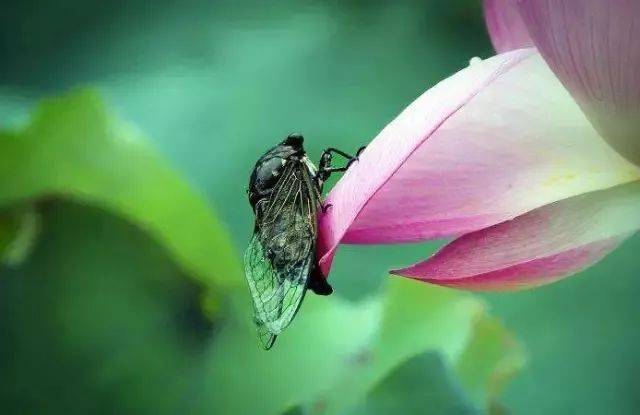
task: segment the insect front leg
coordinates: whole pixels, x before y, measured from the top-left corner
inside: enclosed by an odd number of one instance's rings
[[[343,172],[347,170],[347,166],[343,167],[331,167],[332,159],[332,152],[335,152],[337,150],[329,148],[324,151],[321,156],[320,161],[318,165],[318,171],[315,177],[315,180],[319,190],[320,194],[322,193],[323,185],[333,172]],[[323,206],[323,211],[327,210],[328,206]]]
[[[334,148],[328,148],[323,151],[318,166],[318,172],[315,179],[321,193],[322,191],[323,185],[333,172],[345,172],[354,162],[359,160],[359,156],[366,147],[367,146],[362,146],[357,151],[355,156],[351,156],[350,154]],[[333,152],[347,159],[347,164],[343,167],[332,167],[331,165]],[[324,213],[331,205],[323,205],[322,209]]]
[[[359,157],[363,151],[367,147],[362,145],[357,151],[355,157],[349,154],[338,149],[332,148],[327,148],[323,153],[323,158],[327,154],[329,154],[329,162],[331,159],[330,155],[333,153],[337,154],[347,159],[347,163],[344,169],[345,170],[341,170],[335,169],[332,171],[344,171],[354,162],[359,160]],[[321,162],[322,164],[322,157]]]
[[[330,177],[331,171],[332,154],[329,150],[325,150],[322,154],[318,166],[318,171],[315,177],[316,182],[321,193],[325,181]]]
[[[335,148],[328,148],[323,152],[319,163],[318,176],[321,182],[327,181],[331,173],[338,172],[345,172],[354,162],[359,160],[359,156],[366,147],[364,146],[359,148],[355,156],[354,156]],[[347,159],[347,164],[343,167],[332,167],[331,165],[333,152]]]
[[[332,147],[325,149],[324,153],[335,153],[340,155],[348,160],[354,158],[354,156],[352,156],[347,153],[335,148],[330,148]]]
[[[329,177],[331,173],[339,172],[343,172],[347,171],[348,167],[349,166],[345,166],[343,167],[334,167],[326,168],[326,169],[322,171],[326,176],[327,179]]]

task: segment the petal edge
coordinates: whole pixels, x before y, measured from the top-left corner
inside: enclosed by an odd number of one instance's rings
[[[453,241],[427,260],[407,268],[392,271],[392,273],[437,284],[475,290],[495,290],[527,288],[551,282],[575,273],[599,261],[626,239],[640,229],[640,181],[563,200],[528,213],[513,220],[465,235]]]

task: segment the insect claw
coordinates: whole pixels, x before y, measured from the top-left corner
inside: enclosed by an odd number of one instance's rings
[[[321,206],[323,207],[321,208],[323,213],[326,213],[327,210],[332,207],[332,204],[326,204]]]
[[[347,163],[346,168],[348,169],[354,162],[359,161],[359,157],[360,155],[366,147],[367,146],[361,146],[357,151],[355,156],[350,159]]]

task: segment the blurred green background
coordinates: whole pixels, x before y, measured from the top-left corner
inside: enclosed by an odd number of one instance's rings
[[[483,412],[526,414],[631,414],[640,412],[640,399],[635,390],[640,376],[638,323],[640,319],[637,236],[595,267],[575,277],[533,291],[475,296],[405,281],[390,282],[385,270],[427,257],[439,244],[380,247],[343,246],[339,251],[330,277],[336,293],[331,299],[309,297],[296,322],[269,353],[257,350],[239,263],[252,228],[252,216],[244,191],[252,165],[261,153],[291,131],[303,132],[312,159],[327,145],[350,150],[365,144],[416,96],[441,79],[467,65],[470,57],[493,55],[476,0],[388,1],[156,1],[28,1],[3,2],[0,14],[0,128],[0,247],[6,247],[0,278],[0,413],[353,413],[462,414]],[[504,390],[499,386],[521,366],[526,352],[526,363]],[[33,115],[42,97],[64,96],[47,102]],[[88,86],[97,92],[77,91]]]

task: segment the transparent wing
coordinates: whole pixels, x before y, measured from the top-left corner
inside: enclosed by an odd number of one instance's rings
[[[299,162],[290,162],[285,168],[281,177],[264,209],[258,209],[253,237],[245,253],[245,272],[253,302],[256,322],[260,339],[266,349],[270,348],[276,337],[291,323],[299,308],[306,292],[308,279],[314,259],[317,230],[317,211],[319,196],[317,188],[306,167]]]
[[[269,350],[275,342],[277,335],[270,332],[265,328],[265,326],[257,323],[258,338],[262,346],[265,350]]]

